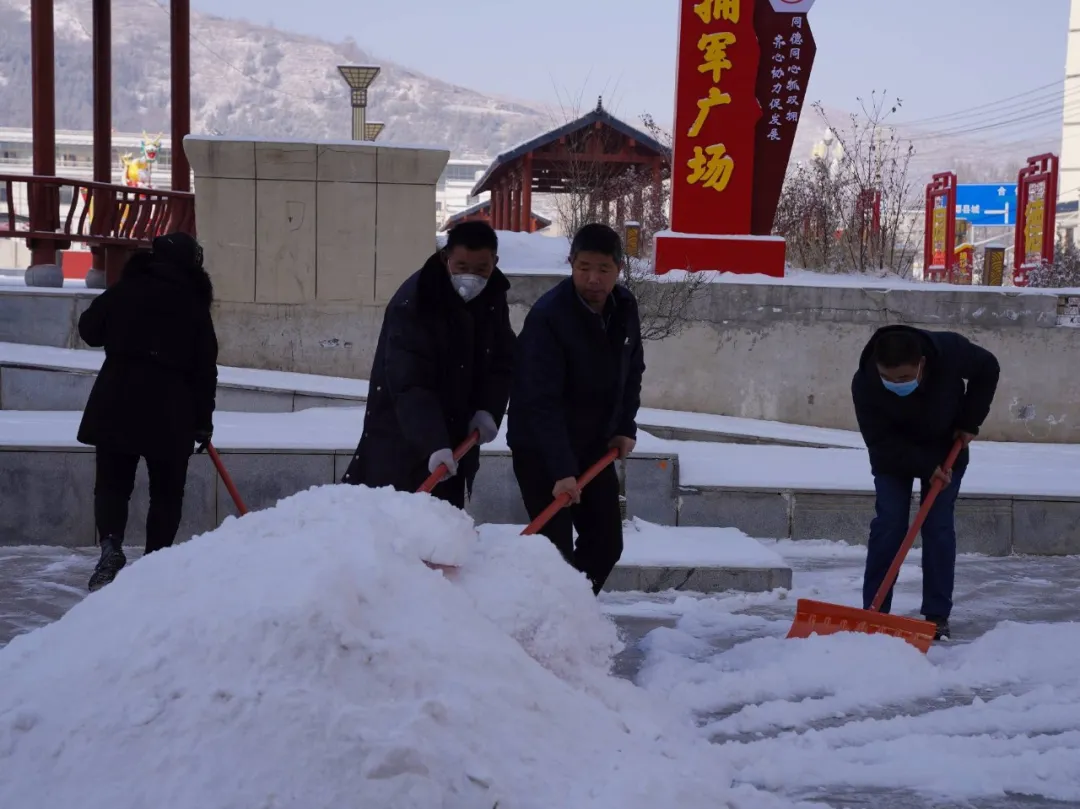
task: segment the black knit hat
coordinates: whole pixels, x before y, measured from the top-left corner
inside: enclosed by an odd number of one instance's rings
[[[188,269],[202,269],[203,263],[203,251],[197,240],[188,233],[177,232],[157,237],[152,242],[154,257],[163,263]]]

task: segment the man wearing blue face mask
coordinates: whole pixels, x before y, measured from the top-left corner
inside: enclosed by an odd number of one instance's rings
[[[857,421],[868,451],[876,490],[876,515],[871,523],[863,591],[864,610],[869,608],[908,530],[913,482],[918,478],[924,495],[936,479],[944,486],[922,526],[923,596],[921,614],[937,624],[937,640],[949,638],[956,553],[954,518],[955,503],[969,459],[968,444],[975,438],[992,405],[1000,370],[995,355],[955,332],[928,332],[899,324],[878,329],[864,349],[851,387]],[[950,473],[940,469],[955,439],[963,439],[964,448]],[[891,611],[891,590],[882,606],[883,613]]]
[[[401,491],[415,491],[441,463],[449,472],[431,494],[462,508],[479,467],[479,446],[455,462],[452,451],[474,430],[479,432],[481,445],[495,440],[509,399],[516,336],[510,324],[507,296],[509,282],[497,268],[497,233],[484,221],[463,222],[448,232],[446,245],[405,281],[387,305],[372,368],[362,436],[342,482],[372,487],[389,486]]]

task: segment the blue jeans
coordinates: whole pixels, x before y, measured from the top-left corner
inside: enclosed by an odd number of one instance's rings
[[[923,594],[921,615],[945,619],[951,615],[956,556],[956,541],[954,513],[963,473],[954,471],[951,485],[939,493],[921,529],[922,543]],[[863,589],[863,607],[868,610],[901,545],[909,527],[913,479],[886,475],[875,476],[876,515],[871,522]],[[893,592],[891,588],[882,605],[882,612],[890,612]],[[921,484],[920,503],[931,486],[925,479]]]

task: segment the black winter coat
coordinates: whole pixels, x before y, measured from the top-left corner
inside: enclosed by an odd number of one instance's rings
[[[98,295],[79,319],[79,333],[84,342],[93,347],[104,347],[105,359],[86,404],[78,434],[79,442],[116,452],[148,457],[192,453],[197,429],[211,430],[217,386],[217,341],[211,316],[212,286],[205,272],[152,263],[138,267],[130,266],[118,282]]]
[[[609,441],[619,434],[636,440],[641,387],[645,365],[638,304],[632,293],[623,286],[616,286],[602,314],[595,313],[578,295],[569,277],[541,297],[533,306],[519,335],[508,420],[508,443],[513,451],[537,452],[546,459],[547,470],[554,480],[578,475],[605,453]]]
[[[437,252],[399,288],[387,306],[374,358],[361,440],[342,482],[373,487],[389,486],[401,491],[415,491],[429,475],[428,464],[431,454],[443,448],[455,448],[466,439],[468,425],[476,411],[485,410],[501,425],[509,396],[515,335],[510,323],[507,295],[510,283],[497,268],[480,294],[467,304],[453,289],[446,267]],[[470,486],[479,467],[479,447],[474,447],[459,463],[459,472]]]
[[[954,441],[954,432],[958,430],[977,435],[991,407],[999,377],[999,363],[994,355],[956,332],[930,332],[897,325],[879,328],[863,350],[859,368],[852,380],[852,394],[857,421],[868,449],[873,473],[925,480],[943,463]],[[916,332],[923,342],[925,361],[922,380],[913,394],[902,397],[887,390],[882,383],[873,355],[875,341],[880,334],[900,330]],[[963,449],[954,467],[958,471],[965,470],[969,459],[968,449]]]

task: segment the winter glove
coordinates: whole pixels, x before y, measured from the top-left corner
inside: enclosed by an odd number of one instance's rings
[[[445,465],[447,472],[446,477],[453,477],[457,471],[457,461],[454,459],[452,450],[448,448],[444,448],[432,453],[429,459],[428,467],[429,473],[434,473],[437,467],[441,464]]]
[[[213,432],[212,428],[208,429],[195,430],[195,441],[197,445],[195,452],[195,454],[200,454],[206,450],[211,441]]]
[[[479,442],[481,445],[490,443],[495,439],[498,433],[498,428],[491,414],[486,411],[480,410],[475,413],[468,426],[469,433],[475,430],[479,432]]]

